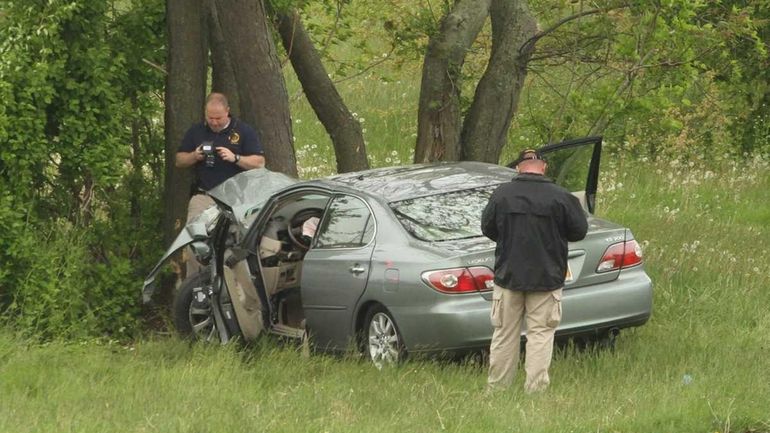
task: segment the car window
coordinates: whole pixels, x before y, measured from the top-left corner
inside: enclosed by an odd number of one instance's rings
[[[594,146],[574,146],[557,150],[546,154],[547,163],[546,176],[550,177],[557,184],[572,192],[585,191]]]
[[[394,202],[389,204],[401,223],[408,232],[417,238],[428,241],[443,241],[482,236],[481,229],[481,214],[491,195],[498,185],[491,185],[486,187],[450,192]]]
[[[374,233],[374,219],[367,205],[360,198],[345,195],[334,198],[322,222],[314,245],[314,249],[345,248],[355,248],[365,246],[372,240]]]

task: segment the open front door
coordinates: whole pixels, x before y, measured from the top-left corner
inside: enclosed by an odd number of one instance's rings
[[[546,145],[539,149],[547,160],[546,176],[554,180],[557,184],[578,195],[588,212],[593,214],[595,209],[602,141],[602,136],[597,136],[565,141],[560,143]]]

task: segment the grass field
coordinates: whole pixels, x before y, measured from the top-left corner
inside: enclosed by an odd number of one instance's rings
[[[655,283],[655,312],[647,326],[621,334],[615,351],[576,351],[567,346],[557,354],[552,369],[553,386],[544,394],[530,397],[522,392],[520,374],[512,390],[490,399],[484,396],[485,367],[477,364],[414,360],[398,367],[379,371],[359,359],[318,355],[304,358],[298,349],[267,340],[247,348],[194,346],[168,337],[156,337],[127,346],[94,342],[29,345],[6,333],[0,333],[0,432],[463,432],[770,432],[770,306],[768,278],[770,210],[768,162],[726,163],[717,172],[667,161],[665,165],[607,159],[598,213],[630,226],[645,248],[647,269]]]

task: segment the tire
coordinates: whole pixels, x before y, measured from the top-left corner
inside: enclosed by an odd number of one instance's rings
[[[364,323],[363,335],[364,339],[364,353],[372,362],[376,368],[381,369],[386,366],[391,365],[395,365],[402,361],[406,358],[406,353],[401,334],[395,321],[390,313],[381,305],[375,305],[367,313]]]
[[[219,334],[215,322],[209,296],[207,297],[202,273],[196,273],[185,280],[180,287],[173,304],[173,319],[176,330],[181,337],[194,340],[211,341],[219,341]]]

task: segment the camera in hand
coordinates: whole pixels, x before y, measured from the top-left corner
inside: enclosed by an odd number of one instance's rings
[[[215,163],[215,148],[212,142],[208,141],[201,144],[201,149],[204,155],[204,165],[207,167],[213,167]]]

